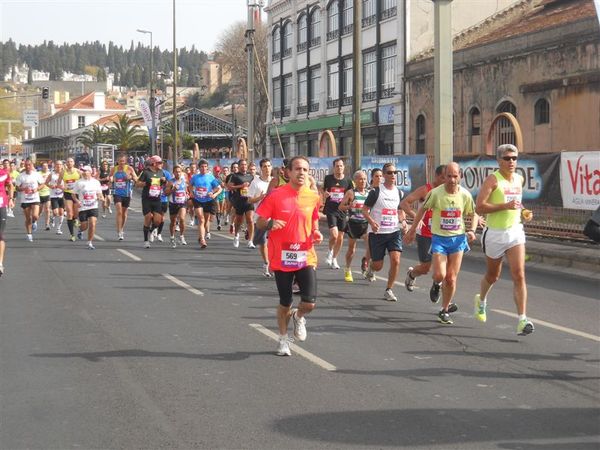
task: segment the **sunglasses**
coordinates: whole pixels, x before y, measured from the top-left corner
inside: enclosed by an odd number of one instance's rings
[[[508,162],[509,161],[517,161],[518,159],[518,157],[516,156],[505,156],[501,158],[503,159],[503,160]]]
[[[388,175],[394,175],[398,173],[398,171],[386,171],[385,173]]]

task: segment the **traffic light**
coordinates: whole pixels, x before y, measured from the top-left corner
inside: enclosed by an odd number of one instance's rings
[[[45,100],[49,98],[49,88],[47,87],[42,87],[42,100],[43,98]]]

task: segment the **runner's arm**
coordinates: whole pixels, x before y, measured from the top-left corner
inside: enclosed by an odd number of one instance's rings
[[[354,199],[354,193],[353,189],[349,189],[351,190],[346,191],[342,200],[342,201],[339,206],[339,210],[344,212],[349,210],[350,209],[350,205]]]
[[[416,211],[412,209],[412,205],[416,202],[425,197],[427,193],[427,186],[422,186],[412,192],[405,198],[400,202],[400,206],[407,216],[414,219],[416,215]]]
[[[475,207],[476,212],[481,215],[486,214],[492,213],[504,210],[509,208],[508,203],[502,204],[493,204],[488,201],[490,196],[492,192],[497,186],[497,178],[493,175],[491,175],[486,178],[478,194]]]

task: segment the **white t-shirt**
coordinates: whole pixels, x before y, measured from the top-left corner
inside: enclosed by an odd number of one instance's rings
[[[59,178],[60,178],[60,173],[53,172],[51,173],[49,186],[51,189],[51,198],[64,198],[64,194],[63,189],[57,187]]]
[[[377,234],[387,234],[395,232],[399,229],[399,220],[398,213],[401,197],[398,189],[395,185],[390,189],[386,188],[382,183],[379,187],[370,191],[364,204],[371,208],[370,213],[373,220],[380,225]],[[368,233],[374,233],[370,225],[369,225]]]
[[[102,190],[100,182],[96,179],[92,178],[88,180],[81,178],[75,184],[73,188],[73,193],[77,194],[78,198],[81,203],[79,210],[82,211],[90,210],[98,208],[98,192]]]
[[[251,183],[249,187],[248,196],[252,198],[258,196],[267,192],[270,181],[270,177],[268,181],[264,181],[259,177],[255,177]],[[254,210],[257,210],[262,200],[254,204],[255,205]]]
[[[16,186],[26,188],[26,190],[20,192],[20,197],[21,203],[40,203],[39,186],[45,182],[44,178],[38,171],[34,171],[30,173],[22,172],[19,176],[16,181]]]

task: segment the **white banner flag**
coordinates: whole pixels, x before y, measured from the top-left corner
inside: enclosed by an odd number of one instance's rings
[[[561,152],[560,179],[563,208],[585,210],[594,210],[600,206],[600,151],[588,151],[584,152]]]
[[[146,127],[150,130],[152,127],[152,116],[148,102],[145,100],[141,100],[140,103],[140,107],[144,120]]]

